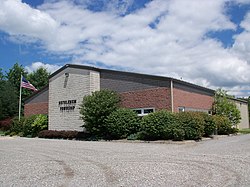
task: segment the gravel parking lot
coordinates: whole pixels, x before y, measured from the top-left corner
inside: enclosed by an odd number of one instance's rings
[[[240,135],[199,142],[192,142],[177,144],[143,143],[99,142],[95,142],[75,141],[19,138],[0,137],[0,186],[57,186],[61,187],[72,186],[250,186],[250,135]]]

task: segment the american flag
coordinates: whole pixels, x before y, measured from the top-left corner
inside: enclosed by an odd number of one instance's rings
[[[35,91],[37,91],[37,89],[28,81],[23,77],[22,78],[21,87],[22,87]]]

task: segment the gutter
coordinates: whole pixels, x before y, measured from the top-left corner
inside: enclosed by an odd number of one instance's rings
[[[171,79],[170,84],[170,90],[171,94],[170,92],[171,98],[171,111],[174,112],[174,107],[173,94],[173,79]]]

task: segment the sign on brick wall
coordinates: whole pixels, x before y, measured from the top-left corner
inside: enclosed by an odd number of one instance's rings
[[[64,101],[60,101],[59,100],[58,105],[60,109],[60,112],[69,111],[73,111],[75,109],[76,101],[77,100],[62,100]]]

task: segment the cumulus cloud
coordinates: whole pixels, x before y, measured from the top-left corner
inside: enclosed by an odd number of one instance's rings
[[[246,60],[250,66],[250,11],[246,16],[244,20],[242,21],[240,25],[244,30],[243,32],[235,36],[235,42],[232,48],[232,52],[233,52],[241,58],[243,59],[241,60]]]
[[[59,69],[61,66],[58,65],[48,64],[40,62],[34,62],[29,66],[25,66],[25,68],[29,73],[33,72],[42,67],[46,69],[48,72],[52,73]]]
[[[19,0],[1,0],[0,15],[0,29],[10,34],[10,35],[19,36],[21,35],[46,41],[48,41],[58,26],[58,24],[51,16],[46,13],[42,12],[39,10],[31,8],[30,6],[24,3],[23,3]]]
[[[237,29],[237,25],[231,21],[226,12],[226,6],[227,2],[248,3],[248,0],[209,0],[205,1],[195,0],[191,1],[183,0],[157,0],[151,1],[141,8],[129,13],[128,12],[134,1],[130,0],[110,0],[98,11],[92,11],[87,8],[95,1],[84,0],[66,1],[48,0],[42,5],[36,8],[32,8],[19,0],[1,0],[3,4],[0,8],[0,29],[12,36],[28,42],[40,41],[42,46],[47,52],[70,56],[72,56],[72,62],[77,63],[103,64],[109,67],[117,67],[137,72],[175,77],[201,85],[215,88],[222,87],[238,95],[249,94],[250,70],[250,14],[249,12],[240,25],[245,31],[235,36],[235,44],[230,48],[224,48],[220,41],[208,37],[207,33],[211,32]],[[39,63],[33,63],[29,68],[33,70]],[[101,0],[97,2],[105,2]]]

